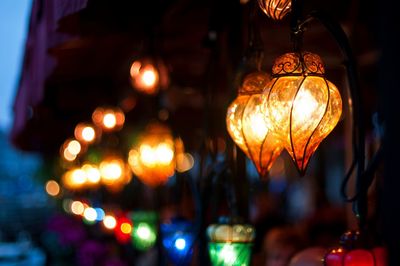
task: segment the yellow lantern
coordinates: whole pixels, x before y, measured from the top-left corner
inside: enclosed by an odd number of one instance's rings
[[[134,174],[144,183],[152,187],[166,183],[171,176],[174,175],[175,169],[175,148],[174,141],[170,129],[166,126],[159,123],[154,123],[147,126],[145,132],[141,138],[138,146],[130,150],[128,161]]]
[[[291,0],[258,0],[259,5],[263,12],[269,17],[275,20],[280,20],[282,19],[290,12],[291,8]]]
[[[266,115],[270,121],[271,129],[277,134],[294,161],[301,175],[303,176],[310,158],[321,142],[333,129],[340,119],[342,110],[342,102],[340,94],[336,86],[324,77],[325,72],[323,62],[319,56],[309,52],[305,52],[301,54],[295,53],[288,53],[276,59],[272,71],[272,79],[266,87],[264,101],[264,106]]]
[[[112,108],[111,107],[107,108],[100,107],[96,108],[92,115],[92,119],[95,125],[96,125],[101,128],[105,131],[109,131],[118,130],[122,128],[125,121],[125,116],[122,110],[116,107]]]
[[[256,72],[247,76],[244,80],[243,84],[239,90],[239,96],[232,102],[228,108],[226,117],[227,129],[230,135],[234,141],[253,162],[256,166],[257,170],[262,177],[266,175],[275,160],[281,152],[283,148],[280,141],[270,129],[269,122],[263,111],[263,90],[266,84],[269,80],[269,76],[261,72]]]

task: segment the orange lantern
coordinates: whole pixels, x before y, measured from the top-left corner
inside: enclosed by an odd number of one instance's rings
[[[148,125],[144,133],[141,137],[138,145],[130,150],[128,161],[134,174],[145,184],[151,186],[155,186],[166,183],[171,176],[175,174],[175,146],[171,131],[167,126],[159,123],[153,123]]]
[[[291,8],[291,0],[258,0],[259,5],[263,12],[269,17],[275,20],[280,20],[282,19],[290,12]]]
[[[325,72],[323,63],[319,56],[308,52],[300,53],[288,53],[276,59],[272,71],[272,75],[273,79],[267,84],[265,92],[264,103],[265,113],[269,120],[271,128],[280,139],[295,163],[301,175],[303,176],[310,158],[324,138],[331,132],[338,122],[341,116],[342,110],[342,102],[340,94],[336,86],[324,77]]]
[[[168,85],[168,73],[167,69],[161,60],[152,60],[148,58],[144,58],[133,62],[130,69],[131,82],[133,87],[138,91],[146,94],[153,95],[157,93],[160,88],[166,88]]]
[[[128,184],[131,180],[131,172],[128,165],[120,158],[116,156],[109,156],[104,159],[100,162],[99,169],[101,178],[101,182],[110,190],[116,192],[120,191],[124,185]]]
[[[96,125],[101,128],[105,131],[111,131],[118,130],[122,128],[125,121],[125,116],[123,112],[120,108],[114,107],[115,108],[107,107],[108,108],[103,107],[100,107],[96,108],[92,115],[92,119],[95,125]]]
[[[228,108],[226,118],[227,129],[232,139],[253,162],[261,176],[266,176],[273,163],[283,149],[280,141],[270,129],[269,122],[263,111],[263,90],[266,84],[269,80],[269,76],[261,71],[247,75],[240,89],[238,97],[232,102]]]

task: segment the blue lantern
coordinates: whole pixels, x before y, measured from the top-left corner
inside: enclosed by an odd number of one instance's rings
[[[195,234],[194,227],[193,223],[183,219],[174,219],[169,223],[165,223],[161,224],[160,228],[162,235],[162,243],[165,250],[168,258],[174,265],[184,266],[190,264],[193,254],[193,248],[195,240]]]

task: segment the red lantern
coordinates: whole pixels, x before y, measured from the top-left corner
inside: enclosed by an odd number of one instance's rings
[[[386,250],[382,247],[377,247],[370,249],[362,249],[357,246],[357,241],[359,238],[359,232],[349,231],[344,234],[341,239],[341,247],[330,250],[326,255],[324,259],[324,266],[387,266],[386,254]]]
[[[117,218],[117,223],[115,228],[114,229],[114,233],[116,238],[119,243],[124,244],[129,243],[131,239],[131,234],[133,229],[133,225],[131,220],[125,216],[119,216],[121,217]]]

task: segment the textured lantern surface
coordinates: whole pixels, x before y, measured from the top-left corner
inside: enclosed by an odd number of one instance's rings
[[[166,67],[161,60],[151,60],[152,59],[148,58],[143,59],[139,60],[133,62],[130,69],[131,82],[134,88],[138,91],[146,94],[153,95],[157,93],[160,90],[158,89],[167,87],[168,83],[168,72]]]
[[[263,90],[269,79],[267,74],[260,72],[255,72],[245,77],[243,84],[240,89],[238,97],[232,102],[228,108],[226,118],[227,129],[232,139],[253,162],[257,170],[261,176],[265,176],[271,167],[273,163],[282,150],[282,146],[280,141],[270,129],[269,121],[265,115],[263,108]]]
[[[175,174],[175,152],[174,141],[170,129],[166,126],[159,123],[153,123],[148,126],[140,140],[138,146],[130,150],[128,161],[134,174],[145,184],[151,186],[157,186],[166,183],[171,176]]]
[[[162,243],[165,250],[167,254],[169,260],[175,265],[190,265],[191,260],[193,255],[193,248],[195,240],[194,224],[188,221],[181,219],[175,219],[169,223],[165,223],[161,224],[160,229],[163,238]]]
[[[250,225],[244,224],[212,224],[207,229],[207,233],[210,240],[209,245],[209,254],[212,265],[217,266],[245,266],[250,264],[252,241],[254,240],[255,234],[254,228]]]
[[[291,0],[258,0],[259,5],[260,7],[267,16],[275,20],[280,20],[282,19],[290,12],[291,8]]]
[[[326,255],[324,259],[324,266],[387,266],[386,254],[386,250],[382,247],[376,247],[369,250],[358,247],[357,242],[359,236],[358,232],[349,231],[344,234],[341,239],[341,247],[330,250]]]
[[[150,248],[155,244],[157,237],[157,220],[158,218],[156,212],[148,212],[141,211],[137,212],[134,212],[131,214],[131,218],[134,224],[134,227],[132,233],[132,241],[133,245],[136,249],[144,251]]]
[[[273,131],[277,134],[294,161],[300,173],[303,175],[309,162],[310,158],[321,142],[333,129],[339,121],[342,111],[342,102],[340,94],[336,86],[324,77],[324,66],[322,61],[319,56],[308,52],[300,54],[294,53],[288,53],[276,59],[272,70],[273,78],[267,85],[264,98],[265,104],[265,111]]]

